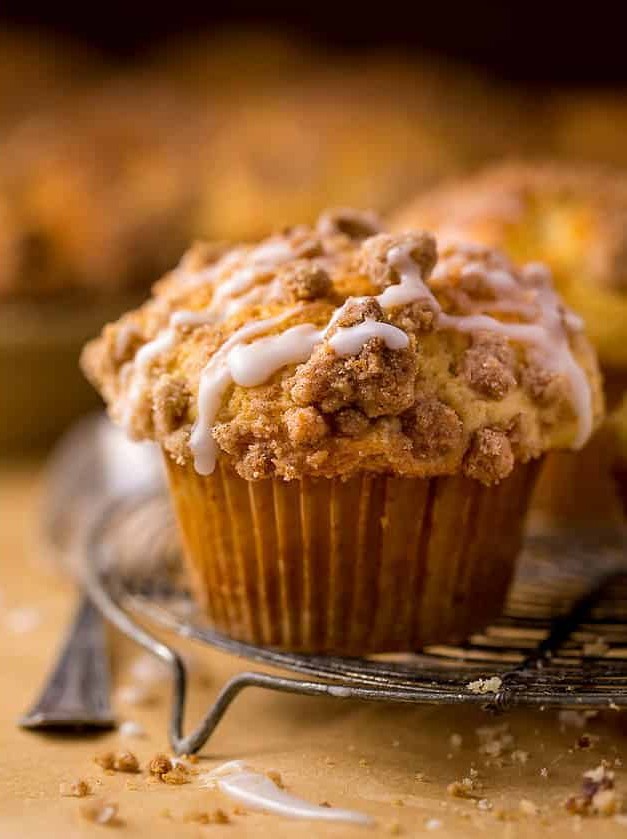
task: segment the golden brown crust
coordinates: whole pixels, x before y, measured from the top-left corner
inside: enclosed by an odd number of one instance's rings
[[[106,399],[112,416],[136,438],[156,438],[178,463],[190,461],[190,432],[198,419],[200,375],[222,345],[242,327],[272,318],[262,336],[278,335],[293,327],[324,330],[301,362],[278,364],[260,385],[228,384],[210,428],[220,453],[248,480],[274,475],[289,479],[310,475],[337,477],[365,471],[424,477],[462,472],[490,485],[504,479],[517,461],[526,461],[553,447],[572,447],[582,420],[573,405],[573,385],[565,369],[555,368],[554,351],[572,356],[574,366],[580,365],[589,389],[591,426],[598,425],[603,410],[599,376],[593,352],[575,322],[558,304],[554,314],[563,345],[532,345],[501,335],[508,322],[537,329],[547,314],[543,295],[552,294],[547,272],[532,267],[518,270],[502,255],[483,247],[444,246],[437,262],[434,238],[424,233],[376,234],[364,239],[359,225],[340,232],[324,223],[315,228],[296,227],[254,246],[238,246],[216,261],[211,249],[196,248],[173,273],[160,280],[149,303],[106,328],[83,352],[83,368]],[[424,296],[389,306],[389,296],[404,278],[402,265],[389,256],[401,251],[426,282]],[[333,341],[359,327],[369,332],[356,349],[340,355]],[[455,318],[488,313],[477,328],[457,329]],[[405,338],[391,346],[384,340],[385,329]],[[452,318],[451,325],[441,328],[440,318]],[[371,335],[373,324],[384,331]]]

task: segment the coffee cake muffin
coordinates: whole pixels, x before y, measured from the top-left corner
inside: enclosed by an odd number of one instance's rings
[[[194,185],[185,145],[189,136],[177,123],[185,109],[179,95],[167,88],[139,78],[109,81],[49,112],[37,112],[2,134],[0,141],[0,397],[3,407],[0,423],[0,451],[47,443],[77,415],[98,403],[78,369],[78,357],[83,343],[107,322],[142,300],[155,277],[175,264],[190,236]]]
[[[481,246],[443,245],[438,256],[435,239],[428,233],[385,234],[373,214],[345,210],[324,213],[315,227],[297,226],[253,246],[200,245],[188,252],[177,269],[155,285],[152,300],[110,326],[84,349],[82,367],[108,403],[110,415],[135,439],[157,439],[164,451],[175,507],[197,595],[214,627],[236,638],[291,649],[351,654],[413,649],[437,642],[458,641],[487,623],[501,610],[519,547],[524,516],[538,462],[547,450],[583,446],[603,416],[602,396],[595,355],[583,333],[581,321],[562,305],[544,268],[537,264],[516,268],[500,253]]]
[[[449,239],[476,241],[505,250],[515,261],[539,259],[551,267],[556,285],[566,302],[583,318],[602,365],[606,400],[613,408],[627,387],[627,179],[624,174],[606,169],[552,164],[509,164],[488,169],[475,176],[425,194],[395,215],[391,225],[398,230],[421,225]],[[603,428],[582,454],[551,456],[539,485],[535,506],[556,522],[577,519],[589,523],[621,517],[610,475],[612,436]]]

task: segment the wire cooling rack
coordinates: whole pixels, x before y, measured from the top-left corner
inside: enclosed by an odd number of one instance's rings
[[[164,567],[172,568],[172,524],[163,498],[139,496],[110,504],[91,530],[84,583],[92,599],[105,616],[120,630],[170,666],[175,684],[169,738],[177,754],[197,752],[208,740],[236,696],[245,688],[255,687],[290,693],[406,703],[454,703],[479,704],[496,711],[518,706],[542,708],[627,708],[627,558],[624,534],[618,531],[536,531],[528,535],[516,579],[503,615],[482,633],[473,635],[464,645],[431,647],[419,653],[352,658],[291,653],[239,642],[215,632],[195,609],[181,577],[155,574],[159,555],[169,555]],[[245,670],[228,680],[195,730],[185,736],[183,730],[187,678],[185,664],[174,648],[151,634],[156,628],[284,672],[277,674]],[[137,562],[118,561],[131,544]],[[144,565],[151,569],[150,578],[137,573]]]

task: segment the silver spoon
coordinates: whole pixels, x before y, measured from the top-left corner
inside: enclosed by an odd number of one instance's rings
[[[64,436],[51,456],[46,477],[43,529],[46,541],[54,548],[62,563],[80,577],[80,565],[84,557],[84,539],[97,512],[113,499],[151,488],[158,488],[162,482],[159,460],[152,448],[129,443],[102,415],[84,418]],[[110,702],[110,674],[105,625],[100,614],[83,591],[73,622],[69,629],[57,660],[36,702],[18,722],[21,727],[33,730],[67,730],[82,731],[110,729],[116,725]]]

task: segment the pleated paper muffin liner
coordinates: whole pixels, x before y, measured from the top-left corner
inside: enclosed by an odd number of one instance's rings
[[[192,465],[180,466],[166,458],[175,509],[196,597],[216,630],[243,641],[297,651],[339,653],[347,655],[414,650],[429,644],[457,642],[489,623],[502,609],[521,543],[525,515],[538,464],[517,465],[510,477],[492,489],[464,476],[412,479],[363,474],[348,480],[307,478],[288,482],[276,478],[247,482],[222,462],[211,477],[197,475]]]

